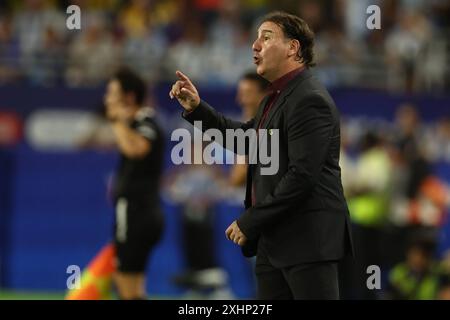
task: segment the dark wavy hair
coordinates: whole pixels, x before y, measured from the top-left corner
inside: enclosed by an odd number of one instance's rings
[[[117,80],[120,84],[121,88],[124,93],[134,93],[135,103],[140,106],[145,102],[147,90],[146,84],[142,78],[136,73],[127,67],[120,67],[112,77],[113,80]]]
[[[261,23],[266,22],[271,22],[277,24],[283,31],[285,37],[289,39],[297,39],[300,43],[300,49],[297,55],[297,59],[302,62],[308,67],[312,67],[315,66],[313,49],[314,45],[314,34],[305,21],[297,16],[280,11],[276,11],[268,14],[262,18]]]

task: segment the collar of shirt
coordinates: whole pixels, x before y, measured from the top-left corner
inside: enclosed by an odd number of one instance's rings
[[[271,84],[269,90],[274,93],[279,93],[284,89],[285,89],[289,82],[298,76],[304,69],[304,67],[300,67],[298,68],[293,70],[279,78],[273,82]]]

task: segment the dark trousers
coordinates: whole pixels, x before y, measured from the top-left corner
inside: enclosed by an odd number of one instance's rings
[[[275,268],[269,261],[263,250],[259,250],[256,262],[255,270],[257,281],[257,298],[263,300],[290,300],[294,299],[299,300],[339,300],[338,270],[338,265],[337,261],[330,261],[302,264],[281,268]]]
[[[370,273],[367,273],[367,268],[372,265],[378,266],[384,271],[384,262],[383,255],[390,247],[394,246],[394,243],[382,245],[385,237],[383,229],[376,227],[370,227],[353,224],[352,229],[356,257],[346,257],[340,265],[341,287],[341,297],[346,300],[374,300],[379,299],[380,290],[370,290],[366,283]]]

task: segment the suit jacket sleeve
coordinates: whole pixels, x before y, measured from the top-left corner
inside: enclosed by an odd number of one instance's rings
[[[242,129],[244,132],[248,129],[253,127],[254,119],[252,119],[245,123],[229,119],[224,116],[218,112],[208,104],[204,101],[202,99],[199,105],[194,111],[189,113],[183,112],[182,115],[187,121],[194,125],[194,121],[201,121],[202,129],[204,131],[210,129],[218,129],[221,133],[223,138],[222,145],[227,148],[226,133],[226,129],[234,129],[232,130]],[[245,143],[245,150],[241,152],[238,152],[236,140],[235,140],[233,152],[241,154],[249,154],[249,142],[248,138]]]
[[[292,208],[299,208],[317,183],[328,152],[333,131],[334,123],[329,104],[321,95],[315,95],[300,104],[289,106],[287,118],[288,169],[272,192],[254,206],[247,209],[237,221],[238,225],[243,233],[250,239],[256,239],[260,234],[262,229],[282,219],[285,213],[292,212]]]

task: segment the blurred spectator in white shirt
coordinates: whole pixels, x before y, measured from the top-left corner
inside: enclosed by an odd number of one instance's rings
[[[117,67],[120,61],[121,53],[119,44],[115,42],[112,34],[107,27],[107,23],[102,15],[93,12],[90,14],[85,14],[85,23],[82,23],[84,27],[83,32],[78,34],[70,45],[68,55],[68,66],[66,72],[66,81],[71,86],[80,86],[99,85],[113,73]]]
[[[26,0],[24,3],[24,8],[17,12],[14,21],[14,31],[18,38],[21,54],[21,64],[24,72],[32,83],[43,84],[51,84],[55,82],[57,77],[57,69],[62,67],[63,51],[63,44],[66,34],[66,23],[64,15],[51,6],[46,5],[45,1],[41,0]]]
[[[19,59],[20,55],[20,49],[17,41],[14,37],[12,30],[12,24],[10,16],[4,16],[0,15],[0,84],[13,82],[20,78],[20,63]]]

